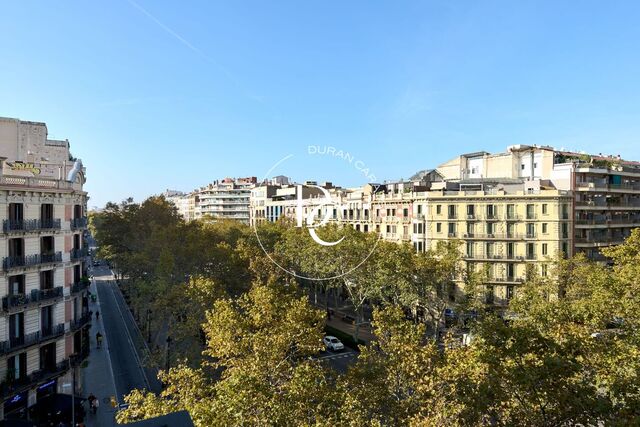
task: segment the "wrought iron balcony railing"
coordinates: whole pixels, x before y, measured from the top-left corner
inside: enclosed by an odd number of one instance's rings
[[[76,260],[84,258],[88,256],[88,249],[85,247],[81,248],[75,248],[71,250],[70,257],[72,260]]]
[[[12,308],[25,306],[61,297],[63,296],[63,286],[42,290],[38,289],[33,289],[29,295],[23,294],[19,294],[9,295],[2,298],[2,306],[3,310],[7,311]]]
[[[55,263],[62,262],[62,252],[53,252],[55,253],[38,254],[23,256],[11,256],[3,258],[3,268],[5,271],[16,268],[36,266],[42,264]]]
[[[64,335],[65,329],[64,323],[63,323],[28,334],[26,334],[16,337],[12,337],[6,341],[0,342],[0,354],[4,354],[37,344],[44,341]]]
[[[39,219],[17,220],[6,219],[8,220],[3,220],[3,232],[5,233],[38,231],[45,230],[57,230],[61,229],[61,219]]]
[[[79,217],[81,218],[76,218],[72,219],[70,225],[71,229],[77,229],[86,228],[87,226],[87,218],[85,217]]]

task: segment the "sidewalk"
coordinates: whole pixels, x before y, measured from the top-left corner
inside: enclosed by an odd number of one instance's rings
[[[99,408],[96,415],[91,414],[88,408],[88,404],[84,404],[88,414],[85,419],[85,424],[90,427],[112,427],[117,425],[115,421],[115,415],[116,409],[111,406],[110,400],[111,396],[117,396],[111,363],[109,356],[109,345],[101,317],[97,322],[93,317],[90,333],[91,350],[88,360],[88,365],[83,370],[82,376],[83,388],[83,396],[86,397],[92,392],[99,400]],[[90,303],[90,308],[94,313],[97,311],[103,312],[99,299],[94,303]],[[95,336],[98,331],[103,335],[102,349],[97,349]],[[98,295],[96,287],[96,280],[94,279],[90,287],[92,295]]]

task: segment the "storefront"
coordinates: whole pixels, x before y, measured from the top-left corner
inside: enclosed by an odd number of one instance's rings
[[[4,402],[4,416],[5,420],[16,419],[27,419],[28,394],[28,390],[11,397]]]

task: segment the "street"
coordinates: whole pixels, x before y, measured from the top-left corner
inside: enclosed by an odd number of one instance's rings
[[[315,359],[325,362],[332,368],[339,373],[343,374],[347,371],[348,367],[356,361],[359,353],[355,350],[345,345],[345,349],[341,351],[322,351]]]

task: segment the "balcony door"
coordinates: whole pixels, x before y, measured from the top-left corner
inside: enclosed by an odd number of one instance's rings
[[[49,305],[41,308],[41,330],[43,336],[51,335],[53,331],[53,306]]]
[[[24,240],[21,238],[11,238],[13,239],[9,239],[9,257],[16,258],[20,258],[24,257]]]
[[[40,349],[40,364],[39,369],[44,371],[51,372],[55,370],[56,364],[56,343],[54,342],[43,346]]]
[[[10,342],[17,345],[23,343],[24,339],[24,313],[21,312],[10,315],[9,320],[9,328]]]
[[[21,203],[10,203],[9,206],[8,219],[9,219],[11,223],[18,223],[23,221],[24,217],[24,211],[23,204]]]
[[[52,269],[53,270],[48,270],[40,272],[40,288],[41,290],[45,290],[52,289],[54,286],[54,270]]]
[[[26,377],[26,358],[27,354],[26,352],[7,358],[7,372],[8,380],[12,381],[16,381]]]
[[[21,295],[25,293],[25,275],[17,275],[15,276],[9,276],[8,281],[9,282],[8,289],[8,295]]]
[[[49,225],[53,223],[54,214],[54,209],[53,204],[43,204],[41,205],[40,214],[40,218],[44,226]]]

